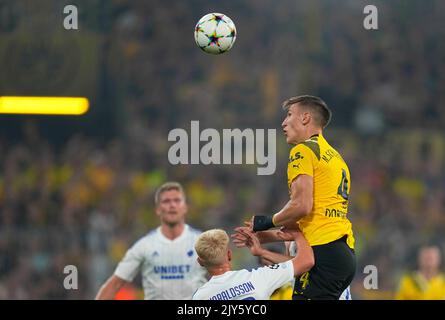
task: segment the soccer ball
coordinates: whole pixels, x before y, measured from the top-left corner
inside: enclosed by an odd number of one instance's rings
[[[232,47],[236,38],[236,27],[232,20],[226,15],[219,13],[211,13],[202,17],[195,26],[194,34],[196,43],[204,52],[216,55],[229,51]]]

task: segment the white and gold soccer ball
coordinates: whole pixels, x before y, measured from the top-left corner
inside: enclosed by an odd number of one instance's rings
[[[202,17],[195,26],[194,34],[196,43],[204,52],[216,55],[229,51],[232,47],[236,39],[236,27],[232,20],[226,15],[219,13],[211,13]]]

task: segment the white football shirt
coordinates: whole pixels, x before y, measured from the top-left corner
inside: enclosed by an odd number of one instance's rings
[[[173,240],[166,238],[162,233],[160,227],[152,231],[135,243],[127,252],[122,260],[118,265],[114,274],[120,278],[130,282],[134,279],[138,272],[142,272],[142,283],[144,290],[145,299],[166,300],[185,300],[190,299],[195,291],[207,281],[206,277],[207,271],[197,263],[197,255],[194,249],[194,245],[197,238],[201,232],[186,225],[181,235]]]
[[[229,271],[221,275],[214,276],[193,295],[193,300],[269,300],[274,291],[293,279],[294,275],[294,270],[292,260],[282,263],[250,270]]]

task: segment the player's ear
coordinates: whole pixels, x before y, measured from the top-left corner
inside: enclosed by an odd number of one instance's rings
[[[155,208],[155,212],[158,217],[160,217],[161,213],[161,211],[158,205],[156,205]]]
[[[303,125],[307,125],[309,122],[311,118],[311,113],[306,111],[301,113],[301,121]]]
[[[198,257],[197,260],[198,264],[203,267],[204,267],[204,264],[200,257]]]
[[[231,261],[232,259],[232,253],[231,249],[228,249],[227,255],[228,259],[228,261]]]

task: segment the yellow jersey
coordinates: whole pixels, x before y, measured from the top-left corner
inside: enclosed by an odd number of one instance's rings
[[[274,291],[274,293],[270,296],[270,300],[292,300],[293,291],[293,287],[290,283],[281,287]]]
[[[346,235],[347,237],[347,243],[350,248],[354,248],[354,238],[352,229],[352,225],[348,218],[348,205],[350,189],[350,173],[347,165],[339,153],[332,147],[328,143],[322,135],[314,135],[310,139],[298,144],[291,149],[290,154],[287,173],[288,177],[288,186],[290,191],[292,183],[299,175],[304,174],[313,177],[314,190],[313,193],[313,206],[312,210],[309,214],[298,221],[298,224],[305,237],[311,246],[326,244],[341,238]]]
[[[406,275],[400,280],[400,286],[395,298],[398,300],[445,300],[445,278],[443,274],[440,274],[428,280],[421,274],[418,272],[414,272]]]

